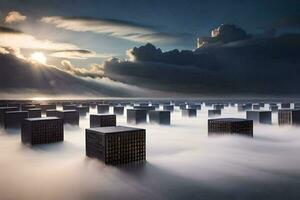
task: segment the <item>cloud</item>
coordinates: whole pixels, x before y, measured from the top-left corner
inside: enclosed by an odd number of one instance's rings
[[[38,39],[31,35],[18,30],[2,26],[0,26],[0,46],[4,47],[8,47],[18,49],[33,49],[52,50],[56,50],[77,49],[81,49],[78,47],[74,44],[68,43],[56,42],[48,40],[42,40]]]
[[[73,66],[71,62],[67,60],[62,60],[61,63],[61,69],[62,69],[67,72],[80,77],[100,78],[101,78],[105,77],[102,75],[104,74],[103,70],[103,66],[98,64],[91,64],[91,66],[89,67],[77,67]]]
[[[81,49],[77,50],[66,50],[56,51],[50,54],[50,56],[60,58],[76,59],[80,59],[97,58],[108,58],[113,56],[113,54],[99,54],[93,51]]]
[[[100,18],[78,17],[47,16],[41,19],[42,22],[55,25],[58,28],[62,28],[68,30],[80,32],[90,32],[102,34],[106,34],[111,36],[128,40],[136,42],[143,42],[141,43],[150,42],[173,42],[178,40],[185,35],[183,34],[171,34],[158,31],[156,27],[149,26],[136,23],[128,21],[112,19]]]
[[[25,21],[27,17],[26,16],[21,14],[20,12],[16,11],[12,11],[8,13],[4,20],[5,23],[9,24],[17,22]]]
[[[198,38],[198,45],[197,43],[198,48],[201,47],[211,44],[216,43],[226,43],[243,40],[249,39],[251,36],[248,34],[242,29],[231,24],[223,24],[218,27],[212,30],[211,35],[210,37],[202,37]]]
[[[296,85],[300,84],[298,76],[300,72],[299,66],[300,60],[298,53],[300,50],[300,35],[294,34],[279,36],[280,37],[250,39],[237,42],[230,42],[205,48],[200,48],[194,51],[181,51],[175,50],[164,52],[150,44],[133,49],[128,51],[129,60],[112,59],[104,63],[104,75],[114,80],[147,88],[191,94],[253,94],[257,95],[272,94],[300,94],[300,89]]]

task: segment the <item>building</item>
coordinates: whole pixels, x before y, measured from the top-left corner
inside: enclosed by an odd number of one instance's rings
[[[117,105],[119,106],[114,106],[113,109],[114,114],[117,115],[123,115],[124,113],[124,106]]]
[[[5,112],[12,111],[17,111],[20,109],[17,107],[0,107],[0,127],[3,126],[4,126],[4,118]]]
[[[163,105],[163,110],[169,111],[173,112],[171,111],[174,111],[174,105]]]
[[[184,103],[178,105],[180,110],[187,109],[187,105]]]
[[[28,117],[31,118],[40,118],[41,116],[41,112],[42,112],[40,108],[30,108],[32,109],[28,109]]]
[[[106,127],[86,129],[86,155],[89,157],[96,158],[103,161],[104,163],[114,165],[118,165],[131,163],[138,162],[144,162],[146,159],[146,130],[144,129],[135,128],[120,126],[116,126],[112,127]]]
[[[30,109],[36,108],[36,106],[31,104],[24,104],[22,105],[21,106],[21,110],[24,111],[28,111]]]
[[[190,104],[186,107],[192,109],[201,110],[201,104]]]
[[[42,105],[38,105],[40,106],[38,107],[42,109],[42,113],[45,113],[47,109],[48,110],[51,110],[56,109],[56,104],[40,104]]]
[[[155,110],[155,106],[148,106],[150,105],[146,106],[140,106],[142,105],[138,106],[134,106],[134,109],[142,110],[146,110],[147,113],[152,110]]]
[[[278,112],[278,124],[281,125],[300,125],[300,109],[279,109]]]
[[[224,105],[222,104],[214,104],[213,107],[213,109],[218,110],[224,109]]]
[[[258,104],[253,104],[252,107],[253,110],[260,110],[261,106]]]
[[[186,108],[187,109],[182,109],[182,116],[185,117],[196,117],[197,115],[197,110],[196,109]]]
[[[25,119],[22,125],[21,132],[21,139],[23,143],[28,143],[32,145],[37,144],[45,144],[50,143],[59,142],[64,140],[64,136],[63,121],[62,119],[55,117],[48,117],[44,118],[31,118]]]
[[[89,106],[78,106],[74,109],[78,111],[80,116],[86,116],[86,115],[90,110]]]
[[[278,110],[278,106],[276,105],[271,105],[269,106],[269,110],[271,110],[273,112],[277,112]]]
[[[246,111],[246,118],[250,120],[253,120],[253,122],[264,124],[271,124],[272,122],[272,112],[270,111]]]
[[[217,134],[215,135],[222,134],[239,134],[247,136],[253,137],[253,121],[251,120],[236,118],[220,118],[218,119],[209,119],[208,122],[208,134],[210,135],[212,135]]]
[[[287,109],[291,108],[291,104],[289,103],[281,103],[281,109]]]
[[[127,109],[127,123],[135,123],[133,124],[146,123],[147,121],[147,111],[143,109]]]
[[[242,112],[245,111],[253,109],[252,108],[252,104],[251,103],[247,103],[245,104],[238,104],[238,112]]]
[[[61,111],[59,110],[55,110],[51,109],[53,110],[47,110],[46,112],[46,116],[49,117],[57,117],[63,119],[64,124],[79,125],[79,112],[76,110],[65,110]]]
[[[220,116],[221,114],[221,109],[210,109],[212,110],[208,110],[208,117]]]
[[[63,109],[64,110],[76,110],[78,106],[74,104],[64,104],[62,105]]]
[[[97,108],[98,113],[109,113],[109,104],[99,104],[98,103]]]
[[[28,111],[6,111],[4,115],[4,127],[5,129],[16,128],[18,129],[21,128],[21,125],[24,119],[27,118],[28,118]]]
[[[115,126],[116,126],[116,115],[106,114],[101,114],[103,115],[96,114],[98,115],[90,115],[90,128],[100,127]]]
[[[149,119],[150,123],[154,123],[166,125],[170,125],[170,117],[171,119],[170,111],[150,111],[149,114]]]
[[[160,106],[159,103],[152,103],[150,104],[156,108],[154,109],[159,109]]]

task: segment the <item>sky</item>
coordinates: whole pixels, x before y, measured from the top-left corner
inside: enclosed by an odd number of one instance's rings
[[[170,87],[174,87],[174,81],[168,79],[161,81],[170,71],[174,78],[184,74],[175,93],[203,94],[216,89],[216,93],[228,92],[237,82],[225,72],[241,69],[235,66],[239,64],[245,65],[254,59],[249,58],[261,56],[249,50],[249,46],[258,45],[254,47],[265,54],[266,59],[254,65],[276,64],[280,62],[273,60],[277,48],[289,55],[292,51],[293,58],[282,56],[285,60],[281,63],[293,72],[298,61],[296,53],[299,47],[300,19],[299,14],[300,2],[295,0],[277,1],[255,0],[251,1],[241,0],[232,0],[215,2],[203,0],[177,1],[172,0],[158,1],[154,0],[150,1],[123,1],[119,0],[101,1],[48,1],[23,0],[17,1],[7,0],[0,0],[1,31],[0,48],[10,49],[10,53],[20,58],[38,61],[40,65],[52,65],[82,79],[81,72],[85,71],[85,78],[105,78],[135,87],[140,87],[158,92],[170,92]],[[264,87],[265,83],[259,83],[262,88],[258,91],[249,89],[248,93],[273,93],[272,89]],[[146,43],[151,43],[157,50],[162,51],[162,58],[153,60],[155,51]],[[220,80],[220,77],[225,77],[223,89],[214,86],[216,80]],[[217,37],[211,37],[211,31],[225,26]],[[300,92],[284,88],[273,92],[282,94],[286,91],[294,93]],[[204,48],[197,48],[197,38],[205,44]],[[36,52],[41,52],[43,58],[37,59],[32,54]],[[125,70],[127,77],[119,73],[130,65],[131,69]],[[246,55],[239,55],[239,48],[245,49]],[[139,50],[143,45],[139,55],[135,54],[134,47]],[[275,43],[275,50],[266,49]],[[180,53],[174,59],[174,49]],[[186,53],[198,54],[187,58]],[[237,88],[236,93],[244,92],[242,88]],[[156,74],[152,76],[158,70],[162,70],[161,75]],[[210,83],[205,77],[213,76]],[[202,58],[204,54],[209,54],[209,58]],[[273,82],[275,76],[271,76],[269,82]],[[145,61],[145,56],[140,57],[141,54],[149,56]],[[135,65],[142,66],[136,70]],[[227,66],[236,67],[230,70]],[[6,89],[20,89],[12,87]],[[218,68],[222,70],[211,71]],[[243,73],[236,71],[237,75]],[[288,33],[293,35],[284,36]],[[190,74],[197,74],[196,77]],[[198,80],[193,82],[188,80]],[[289,85],[295,82],[291,81]]]

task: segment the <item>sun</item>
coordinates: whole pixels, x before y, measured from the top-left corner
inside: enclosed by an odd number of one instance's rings
[[[32,61],[43,64],[46,64],[47,60],[46,56],[41,52],[35,52],[33,53],[32,53],[30,57]]]

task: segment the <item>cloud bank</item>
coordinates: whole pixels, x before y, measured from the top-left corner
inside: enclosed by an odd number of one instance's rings
[[[150,26],[122,20],[101,18],[79,17],[74,17],[52,16],[42,17],[41,21],[45,23],[54,25],[58,28],[79,32],[90,32],[109,35],[118,38],[120,38],[136,42],[155,42],[159,43],[168,42],[173,42],[180,39],[185,34],[175,34],[165,33],[157,30],[157,28]]]
[[[10,11],[4,19],[4,23],[5,23],[9,24],[19,22],[24,21],[28,18],[26,16],[21,14],[20,12],[16,11],[11,11],[11,13]]]
[[[79,59],[98,58],[108,58],[114,56],[111,54],[99,54],[93,51],[83,49],[79,49],[77,50],[64,50],[56,51],[50,54],[50,56],[58,58]]]

